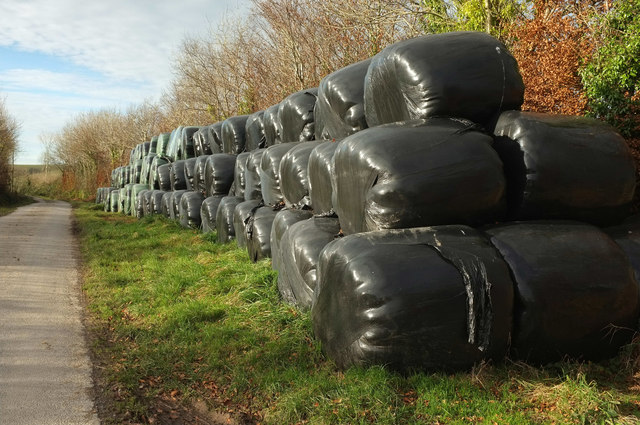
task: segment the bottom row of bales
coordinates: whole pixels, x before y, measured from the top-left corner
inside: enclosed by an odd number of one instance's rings
[[[182,190],[168,192],[131,187],[110,191],[109,210],[126,212],[125,202],[120,202],[120,194],[129,199],[131,211],[138,217],[157,213],[179,221],[183,226],[217,232],[218,242],[236,241],[254,261],[271,256],[274,269],[278,271],[278,287],[283,299],[311,312],[314,332],[327,355],[343,368],[353,365],[385,365],[398,371],[421,370],[467,370],[479,361],[509,358],[543,364],[567,357],[596,360],[616,354],[620,347],[630,341],[637,327],[639,314],[640,218],[633,216],[620,225],[603,229],[577,221],[550,221],[514,222],[475,229],[462,224],[365,232],[342,236],[338,219],[330,215],[315,215],[310,210],[266,206],[259,200],[217,195],[205,198],[201,192]]]

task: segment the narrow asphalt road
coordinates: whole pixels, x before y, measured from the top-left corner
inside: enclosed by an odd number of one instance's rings
[[[0,425],[40,425],[99,424],[91,394],[92,389],[91,366],[87,351],[82,322],[77,254],[72,229],[70,204],[63,202],[45,202],[41,201],[21,208],[8,216],[0,217]]]

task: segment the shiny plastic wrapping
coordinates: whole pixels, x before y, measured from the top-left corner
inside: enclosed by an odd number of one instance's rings
[[[516,61],[503,44],[492,36],[479,32],[450,32],[442,34],[432,34],[398,42],[389,46],[373,57],[366,76],[364,98],[366,120],[370,127],[387,123],[440,116],[466,118],[482,126],[490,132],[501,111],[520,109],[524,98],[524,85]]]
[[[211,150],[209,138],[211,137],[211,132],[209,131],[208,126],[205,126],[196,131],[193,136],[194,148],[195,156],[198,157],[204,155],[209,155],[213,153]]]
[[[131,206],[130,211],[131,216],[136,217],[142,217],[138,215],[138,206],[139,204],[141,209],[143,207],[143,203],[138,204],[139,195],[143,190],[147,190],[151,189],[150,185],[146,184],[135,184],[132,188],[130,202]],[[140,211],[142,214],[142,209]]]
[[[168,159],[164,157],[159,156],[155,156],[152,161],[150,166],[149,179],[149,183],[153,189],[160,189],[160,185],[158,172],[158,168],[161,166],[169,163]]]
[[[603,229],[616,243],[625,253],[634,271],[634,275],[638,284],[640,284],[640,215],[635,215],[628,218],[622,223],[616,226]]]
[[[234,179],[232,187],[228,195],[243,197],[244,199],[245,185],[245,175],[247,164],[250,154],[249,152],[243,152],[237,156],[234,169]]]
[[[132,171],[133,173],[133,179],[132,183],[136,184],[140,184],[140,181],[142,172],[143,160],[141,159],[135,161],[133,167]]]
[[[195,157],[195,152],[193,136],[201,127],[195,126],[185,126],[182,133],[182,138],[179,151],[180,159],[185,160]]]
[[[195,190],[194,189],[195,168],[196,158],[190,158],[185,161],[185,177],[186,189],[191,191]]]
[[[196,161],[194,167],[194,175],[193,190],[198,191],[202,193],[206,193],[206,181],[205,177],[206,167],[206,162],[210,155],[201,155],[196,158]]]
[[[171,218],[171,208],[172,210],[171,198],[173,194],[174,193],[170,191],[166,191],[162,197],[161,214],[167,218]]]
[[[119,192],[117,206],[117,212],[122,213],[124,213],[125,209],[126,191],[124,187],[120,189],[119,188]]]
[[[306,310],[311,308],[318,279],[317,272],[318,259],[323,248],[338,236],[340,229],[339,219],[332,217],[312,217],[312,218],[292,224],[280,240],[280,253],[281,269],[278,274],[278,288],[282,298],[288,302]]]
[[[162,214],[162,200],[166,192],[162,190],[154,190],[152,193],[150,209],[150,214]]]
[[[270,238],[273,222],[278,212],[271,207],[264,207],[264,206],[254,210],[246,225],[247,247],[248,254],[251,261],[256,262],[262,259],[271,257],[271,251]]]
[[[216,230],[216,217],[218,208],[221,202],[225,195],[214,195],[204,199],[201,206],[200,217],[201,215],[201,228],[203,233],[207,233],[212,232]]]
[[[119,190],[114,188],[109,194],[108,199],[108,203],[105,204],[105,206],[104,210],[107,212],[118,212],[118,208],[119,196],[120,195]]]
[[[478,131],[467,121],[439,118],[433,118],[366,129],[340,141],[334,156],[333,204],[345,234],[383,229],[416,227],[449,224],[470,224],[492,223],[505,215],[505,181],[501,161],[491,146],[492,138]]]
[[[153,160],[156,155],[155,154],[151,154],[142,158],[142,162],[143,160],[142,166],[140,182],[143,184],[150,184],[151,182],[151,174],[150,176],[151,167]]]
[[[252,151],[257,149],[266,148],[266,140],[263,121],[264,111],[258,111],[248,116],[245,126],[245,145],[246,151]]]
[[[604,232],[593,226],[577,222],[540,221],[507,224],[485,229],[492,242],[509,266],[514,280],[516,297],[514,314],[515,326],[512,341],[512,357],[535,363],[544,363],[560,360],[566,356],[581,359],[597,359],[616,353],[622,344],[629,342],[638,319],[638,288],[631,265],[620,248]]]
[[[224,196],[222,199],[218,207],[216,215],[216,221],[217,239],[218,243],[227,243],[231,241],[235,238],[234,219],[234,210],[239,203],[244,202],[244,199],[236,196]]]
[[[313,149],[322,142],[310,141],[308,142],[302,142],[287,151],[280,162],[279,168],[281,192],[286,206],[290,208],[294,207],[298,208],[311,207],[311,201],[309,195],[308,164],[310,155]]]
[[[314,140],[315,136],[314,111],[318,88],[313,88],[294,93],[285,98],[279,105],[278,115],[281,127],[280,139],[282,143],[299,142]]]
[[[217,122],[206,127],[207,131],[209,135],[208,137],[209,147],[212,153],[213,154],[222,153],[222,126],[223,122]]]
[[[350,65],[336,71],[322,79],[318,88],[318,95],[314,110],[315,124],[315,138],[319,140],[328,139],[341,139],[368,127],[364,111],[364,81],[371,59],[367,59]]]
[[[310,154],[308,165],[308,174],[309,196],[313,210],[317,214],[325,214],[333,211],[333,204],[332,199],[333,191],[331,181],[334,173],[333,166],[333,156],[338,146],[338,142],[324,142],[315,147]]]
[[[280,105],[276,104],[265,109],[263,116],[263,125],[265,137],[265,143],[266,147],[272,146],[278,144],[282,142],[281,135],[282,128],[278,112]]]
[[[318,268],[318,279],[312,311],[313,329],[326,354],[342,368],[353,366],[380,365],[404,372],[416,370],[464,370],[485,359],[500,359],[506,355],[512,329],[513,285],[507,265],[480,232],[465,226],[440,226],[434,227],[378,231],[351,235],[331,242],[321,253]]]
[[[250,155],[247,161],[245,173],[245,185],[244,196],[245,200],[255,200],[253,199],[262,200],[262,195],[259,170],[263,153],[264,153],[265,149],[257,149],[250,152]]]
[[[145,216],[145,211],[146,193],[152,191],[149,189],[144,189],[136,193],[135,202],[135,207],[132,211],[132,213],[136,218],[140,219]]]
[[[284,201],[281,189],[279,166],[283,156],[291,149],[299,144],[297,143],[281,143],[267,148],[262,155],[259,172],[262,195],[265,205],[274,206]]]
[[[167,163],[157,167],[156,175],[156,179],[157,187],[161,190],[167,191],[171,191],[171,177],[170,179],[171,171],[171,163]]]
[[[200,217],[201,206],[204,200],[204,196],[201,192],[186,191],[180,199],[179,208],[179,219],[181,226],[188,228],[199,229],[201,225],[201,215]]]
[[[185,160],[178,160],[172,163],[170,175],[171,189],[173,191],[182,190],[186,190],[187,188],[185,169]]]
[[[229,154],[239,154],[245,151],[246,138],[245,137],[245,128],[248,117],[248,115],[242,115],[240,116],[234,116],[227,119],[223,122],[221,131],[222,141],[222,152]]]
[[[547,219],[573,219],[600,225],[612,224],[620,221],[628,215],[636,186],[634,161],[624,139],[610,126],[591,118],[513,111],[508,111],[501,115],[495,129],[496,137],[495,148],[503,160],[507,181],[507,195],[510,220]]]
[[[135,184],[127,184],[129,185],[125,185],[124,199],[124,203],[122,212],[126,215],[131,215],[132,207],[132,195]]]
[[[252,200],[250,201],[244,201],[238,204],[234,210],[233,219],[234,232],[237,244],[239,248],[247,248],[247,240],[246,227],[254,212],[260,205],[260,201],[256,200]]]
[[[273,270],[279,271],[281,267],[281,255],[280,243],[285,233],[291,225],[300,221],[309,219],[314,215],[310,210],[282,209],[276,215],[272,226],[270,238],[272,265]]]
[[[171,132],[166,132],[168,133],[161,133],[158,137],[158,139],[156,147],[156,154],[160,156],[162,156],[166,155],[166,151],[167,149],[170,136]]]
[[[205,196],[222,195],[227,195],[229,192],[232,186],[234,178],[234,172],[236,160],[236,155],[228,154],[213,154],[206,160],[205,167]]]
[[[152,213],[152,202],[153,194],[154,190],[152,189],[145,192],[144,191],[143,200],[144,200],[143,207],[143,216],[150,216]]]
[[[171,203],[170,216],[172,220],[180,220],[180,207],[181,197],[188,191],[184,190],[171,191],[172,195],[170,203]]]

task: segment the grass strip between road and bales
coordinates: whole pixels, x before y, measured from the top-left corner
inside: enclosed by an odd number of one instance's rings
[[[466,373],[419,373],[405,377],[378,367],[340,371],[322,354],[320,345],[313,337],[310,315],[282,302],[277,290],[277,276],[266,259],[253,265],[245,252],[233,244],[219,245],[214,234],[203,235],[157,215],[140,220],[113,213],[105,213],[94,204],[78,203],[75,210],[84,261],[84,291],[87,297],[91,347],[102,371],[101,390],[113,399],[112,423],[156,422],[158,400],[171,400],[182,406],[206,405],[210,411],[225,413],[241,423],[291,424],[296,423],[375,424],[418,423],[448,424],[481,423],[492,424],[553,423],[572,424],[601,423],[640,424],[640,358],[637,344],[628,346],[617,358],[599,363],[560,362],[542,368],[509,362],[499,365],[483,364]]]

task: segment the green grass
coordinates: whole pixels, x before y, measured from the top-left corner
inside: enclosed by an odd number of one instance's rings
[[[0,216],[4,216],[9,214],[17,209],[18,207],[30,204],[35,202],[33,198],[19,194],[10,193],[12,194],[0,194]]]
[[[540,368],[509,362],[499,365],[483,364],[464,374],[424,373],[402,376],[379,367],[340,371],[322,354],[320,345],[314,338],[309,314],[283,303],[278,296],[276,277],[267,259],[254,265],[234,244],[218,245],[213,235],[202,235],[163,218],[146,218],[140,221],[117,214],[105,213],[92,204],[77,204],[76,214],[81,231],[82,249],[85,261],[84,286],[96,336],[93,348],[105,362],[108,390],[115,394],[120,415],[113,423],[123,423],[125,418],[140,422],[153,415],[153,401],[159,398],[175,397],[185,403],[203,399],[214,410],[231,412],[249,422],[280,424],[306,423],[321,424],[409,424],[413,423],[458,424],[476,423],[487,424],[589,424],[640,423],[640,378],[637,345],[631,345],[619,357],[602,363],[563,362]]]

